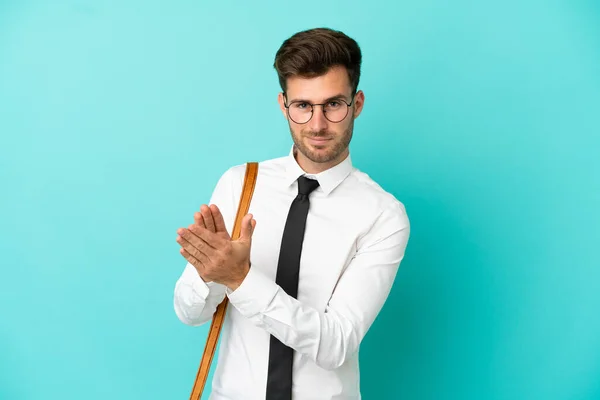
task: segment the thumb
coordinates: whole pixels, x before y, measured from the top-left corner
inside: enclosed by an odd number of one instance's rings
[[[247,214],[242,221],[242,225],[239,239],[242,241],[249,241],[253,238],[252,237],[256,224],[256,220],[253,219],[253,215],[251,214]]]

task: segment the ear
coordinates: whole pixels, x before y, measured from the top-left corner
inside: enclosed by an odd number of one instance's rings
[[[359,90],[356,94],[354,98],[354,104],[353,102],[354,110],[354,118],[356,119],[361,113],[364,106],[365,97],[363,91]]]
[[[281,110],[286,120],[288,119],[287,110],[285,106],[285,98],[282,92],[280,92],[278,96],[278,102]]]

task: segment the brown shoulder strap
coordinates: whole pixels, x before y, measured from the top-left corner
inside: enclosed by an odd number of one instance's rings
[[[228,302],[228,298],[226,295],[224,299],[218,306],[214,314],[198,371],[193,387],[190,400],[200,400],[204,388],[218,341],[223,323]],[[243,218],[248,212],[257,177],[258,167],[258,163],[254,162],[249,162],[246,166],[246,170],[244,182],[234,226],[231,236],[232,240],[237,240],[241,232],[241,222]]]

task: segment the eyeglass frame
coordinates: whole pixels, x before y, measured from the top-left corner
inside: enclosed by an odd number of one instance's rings
[[[301,125],[308,123],[314,115],[314,106],[321,106],[322,108],[323,115],[329,122],[334,123],[340,123],[346,119],[349,113],[350,106],[354,104],[355,97],[358,91],[354,91],[352,95],[352,99],[349,104],[344,98],[333,97],[327,101],[338,100],[344,102],[347,106],[346,115],[340,120],[335,122],[330,120],[326,115],[326,113],[324,109],[324,105],[328,103],[315,104],[305,101],[294,101],[289,104],[286,104],[287,100],[287,93],[283,91],[283,95],[286,99],[286,102],[284,102],[284,107],[286,108],[288,116],[294,123]],[[305,122],[299,123],[292,119],[290,115],[289,108],[291,104],[298,103],[298,102],[307,104],[311,106],[311,115],[309,119]]]

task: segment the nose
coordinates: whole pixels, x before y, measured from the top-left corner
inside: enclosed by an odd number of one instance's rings
[[[313,106],[313,114],[311,119],[309,122],[309,126],[311,130],[315,132],[319,132],[326,129],[329,121],[325,117],[322,106]]]

